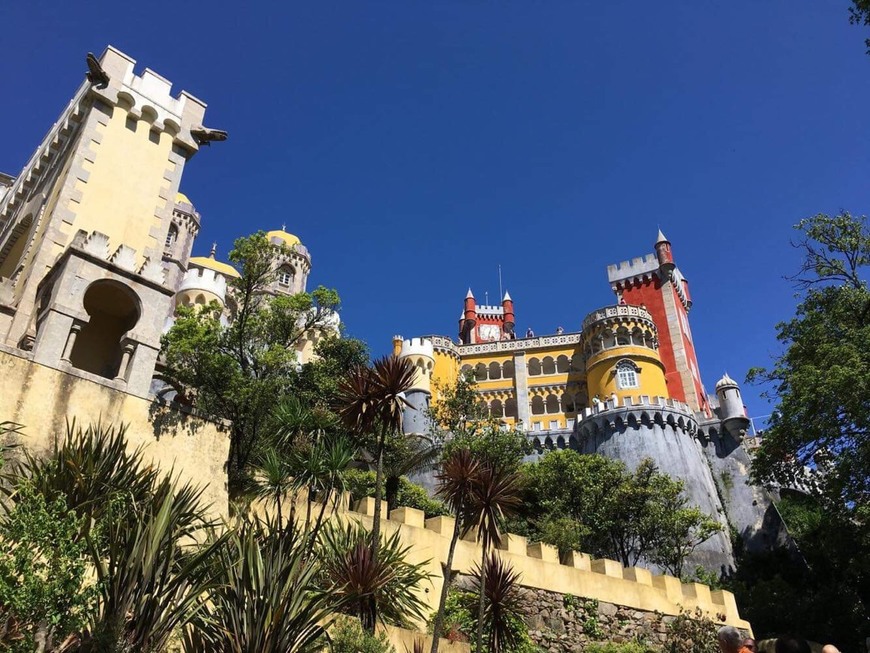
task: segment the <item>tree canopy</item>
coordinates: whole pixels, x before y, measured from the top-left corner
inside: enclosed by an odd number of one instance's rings
[[[230,454],[228,464],[231,480],[239,478],[255,449],[273,408],[279,404],[281,397],[291,389],[297,368],[296,346],[314,332],[327,330],[339,305],[337,291],[319,287],[312,292],[292,295],[273,295],[267,291],[275,276],[274,261],[284,248],[270,243],[262,231],[251,236],[237,239],[229,256],[240,272],[240,276],[229,281],[226,316],[216,303],[204,308],[179,307],[175,323],[162,340],[167,379],[191,394],[196,407],[207,414],[228,420],[231,424]],[[363,355],[358,351],[341,352],[353,358]]]

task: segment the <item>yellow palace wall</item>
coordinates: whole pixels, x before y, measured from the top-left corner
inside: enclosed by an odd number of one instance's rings
[[[0,421],[16,422],[24,426],[21,444],[37,455],[47,453],[66,432],[67,421],[75,419],[78,425],[85,426],[99,421],[105,424],[128,426],[126,434],[130,448],[142,447],[146,461],[150,459],[166,472],[173,470],[180,479],[205,488],[203,500],[210,505],[210,513],[217,518],[228,515],[225,464],[228,456],[229,440],[216,423],[170,409],[123,391],[123,382],[112,381],[72,368],[68,371],[54,369],[33,362],[21,351],[0,345],[0,375],[4,380],[0,400]]]

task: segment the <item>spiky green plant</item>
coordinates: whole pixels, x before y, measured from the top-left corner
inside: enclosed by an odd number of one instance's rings
[[[427,562],[414,564],[407,560],[411,548],[402,545],[398,531],[387,537],[380,537],[376,556],[371,553],[371,533],[359,523],[342,524],[336,520],[330,520],[322,528],[318,554],[323,570],[323,584],[329,594],[342,603],[345,612],[359,617],[367,632],[373,632],[377,620],[394,625],[407,626],[415,619],[423,618],[427,606],[415,591],[430,575],[424,571]]]
[[[510,565],[493,551],[486,559],[484,567],[476,566],[472,574],[472,589],[485,597],[485,607],[483,615],[483,624],[487,637],[487,651],[498,653],[513,650],[518,643],[516,630],[513,626],[514,622],[524,616],[520,607],[519,582],[521,577]],[[484,650],[478,647],[477,651]]]
[[[293,473],[290,462],[275,449],[271,448],[259,455],[258,459],[252,470],[251,484],[254,495],[259,498],[269,500],[275,504],[279,523],[283,523],[282,503],[287,493],[293,489],[294,485]]]
[[[444,581],[433,626],[433,640],[430,653],[437,653],[444,620],[444,613],[448,594],[452,579],[451,573],[456,544],[463,530],[468,530],[472,495],[473,490],[480,482],[480,465],[469,449],[459,449],[452,452],[444,461],[437,477],[438,483],[437,496],[444,500],[454,515],[454,527],[444,568]]]
[[[246,518],[237,524],[220,547],[213,567],[217,570],[215,588],[200,601],[201,610],[184,631],[183,644],[186,653],[310,653],[323,650],[328,641],[326,632],[342,602],[339,597],[329,597],[317,588],[318,567],[315,560],[305,558],[302,536],[291,526],[268,519]]]

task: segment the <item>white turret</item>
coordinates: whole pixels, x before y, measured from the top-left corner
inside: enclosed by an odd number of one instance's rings
[[[424,338],[403,339],[398,356],[400,358],[408,358],[415,365],[416,373],[413,389],[427,392],[431,392],[431,387],[430,383],[432,374],[434,369],[434,350],[432,342],[428,339]]]
[[[724,428],[735,438],[739,441],[744,437],[750,421],[746,416],[739,387],[737,383],[726,373],[716,384],[715,389],[720,405],[719,412]]]

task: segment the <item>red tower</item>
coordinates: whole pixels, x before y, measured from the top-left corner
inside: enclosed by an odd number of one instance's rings
[[[696,354],[689,325],[688,314],[692,304],[687,282],[675,264],[670,242],[659,229],[654,253],[615,265],[608,266],[608,280],[621,303],[642,306],[652,315],[658,331],[660,357],[665,367],[665,374],[670,396],[686,403],[694,410],[710,415],[711,411],[700,376]]]
[[[512,299],[506,292],[501,306],[477,305],[470,288],[465,299],[464,309],[459,322],[459,338],[462,343],[467,344],[496,341],[514,338],[515,317]]]

